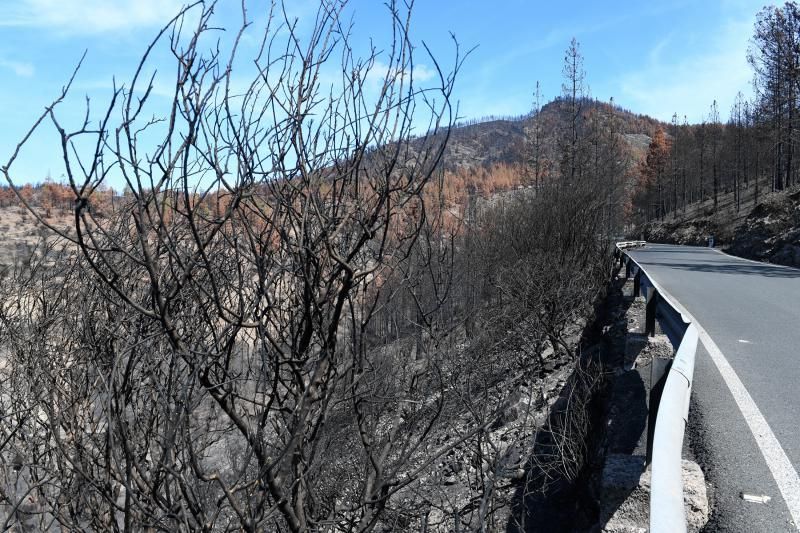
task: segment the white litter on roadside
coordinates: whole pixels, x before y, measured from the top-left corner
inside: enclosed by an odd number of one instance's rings
[[[753,503],[757,503],[764,504],[768,503],[771,499],[771,497],[766,495],[758,495],[748,494],[741,491],[740,496],[744,501]]]

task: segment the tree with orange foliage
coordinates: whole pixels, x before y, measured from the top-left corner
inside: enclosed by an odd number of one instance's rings
[[[25,201],[29,202],[29,203],[33,201],[34,197],[34,190],[32,184],[25,184],[20,190],[20,194]]]
[[[17,199],[13,191],[10,187],[0,187],[0,207],[7,207],[15,205]]]
[[[664,199],[664,183],[672,145],[671,140],[667,138],[663,129],[659,128],[655,133],[649,145],[646,159],[640,163],[636,195],[636,199],[640,213],[644,214],[645,218],[662,218],[666,211]]]

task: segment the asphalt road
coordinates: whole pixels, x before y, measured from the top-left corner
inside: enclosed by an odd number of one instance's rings
[[[712,486],[713,518],[706,530],[758,532],[800,531],[792,517],[797,517],[800,486],[794,484],[800,465],[800,270],[739,259],[708,248],[648,244],[645,248],[629,253],[654,280],[687,310],[708,334],[714,346],[699,345],[695,367],[689,433],[692,447]],[[750,503],[741,498],[741,493],[770,497],[769,503]],[[720,357],[730,365],[720,364]]]

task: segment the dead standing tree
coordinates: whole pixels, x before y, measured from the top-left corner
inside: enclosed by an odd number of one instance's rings
[[[400,377],[364,339],[384,280],[403,270],[427,222],[423,191],[438,166],[452,119],[450,96],[460,57],[449,74],[438,67],[431,87],[417,87],[409,32],[411,5],[388,3],[391,40],[386,51],[355,59],[342,15],[346,2],[322,1],[311,31],[303,35],[281,7],[273,5],[249,85],[233,77],[242,38],[250,30],[247,14],[227,53],[214,41],[213,4],[197,3],[180,12],[149,47],[128,87],[117,88],[97,127],[87,122],[70,133],[55,112],[70,86],[34,125],[31,132],[49,122],[61,137],[65,171],[75,198],[74,232],[60,234],[80,249],[71,274],[51,279],[51,293],[66,309],[43,335],[62,338],[69,326],[79,332],[61,371],[45,358],[52,392],[31,396],[44,409],[58,477],[64,480],[48,510],[64,526],[121,529],[248,530],[373,529],[394,493],[412,481],[442,450],[425,449],[425,461],[411,463],[437,419],[442,403],[421,401],[437,384],[420,360],[398,359]],[[153,115],[155,76],[147,78],[152,53],[167,40],[176,65],[172,100],[164,115]],[[92,209],[93,195],[112,176],[122,176],[129,194],[109,220],[99,220]],[[409,142],[418,107],[429,115],[428,136]],[[13,162],[31,134],[27,135],[2,171],[11,185]],[[338,56],[337,82],[325,84]],[[76,285],[64,295],[65,280]]]

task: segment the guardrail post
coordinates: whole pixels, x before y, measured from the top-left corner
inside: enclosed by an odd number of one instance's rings
[[[658,299],[658,293],[652,285],[648,291],[646,303],[645,332],[646,335],[651,336],[655,336],[656,310]]]
[[[657,415],[663,391],[670,368],[672,364],[672,359],[660,358],[654,358],[651,363],[650,384],[651,388],[649,398],[646,449],[646,464],[650,464],[652,460],[655,429]]]
[[[633,294],[634,298],[641,296],[641,279],[642,271],[638,267],[634,276],[633,290]]]
[[[625,269],[626,274],[625,278],[628,279],[631,277],[632,269],[632,262],[627,256],[623,256],[624,258],[624,262],[626,270]]]

